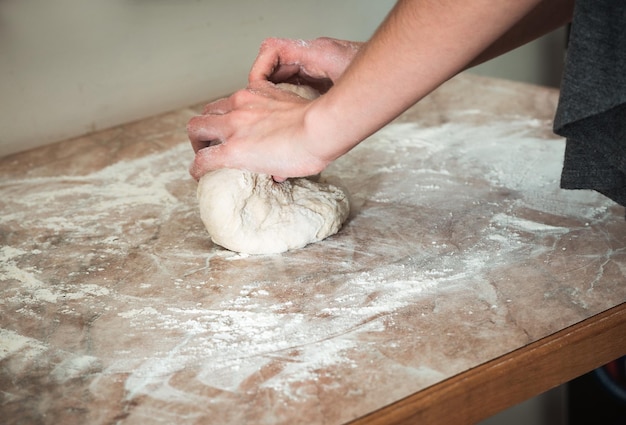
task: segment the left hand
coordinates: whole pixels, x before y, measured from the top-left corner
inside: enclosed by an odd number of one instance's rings
[[[267,80],[275,83],[288,82],[299,84],[303,83],[313,87],[322,93],[326,92],[339,78],[361,48],[364,43],[341,40],[327,37],[321,37],[309,41],[275,38],[269,38],[263,41],[256,59],[249,73],[249,82]]]

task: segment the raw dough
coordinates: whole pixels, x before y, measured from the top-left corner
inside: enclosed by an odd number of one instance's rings
[[[251,254],[265,254],[278,253],[303,247],[311,243],[320,241],[337,232],[349,215],[350,206],[347,193],[339,186],[307,178],[289,179],[281,183],[275,183],[271,176],[231,169],[220,169],[206,174],[200,179],[197,192],[201,218],[213,242],[235,252]],[[317,96],[317,92],[305,86],[296,86],[281,84],[281,88],[292,91],[303,97],[310,98]]]
[[[305,178],[289,179],[281,183],[274,182],[271,176],[255,174],[251,172],[231,169],[220,169],[207,174],[200,179],[197,191],[201,218],[214,242],[232,251],[250,254],[263,254],[278,253],[303,247],[307,244],[320,241],[327,237],[336,233],[348,216],[350,207],[347,195],[340,187],[331,184],[313,181]]]

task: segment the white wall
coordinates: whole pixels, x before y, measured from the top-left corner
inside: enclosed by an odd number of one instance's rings
[[[394,3],[390,0],[365,1],[361,0],[289,0],[0,0],[0,155],[67,138],[221,96],[245,85],[247,73],[262,40],[267,37],[311,38],[322,35],[359,40],[367,39]]]

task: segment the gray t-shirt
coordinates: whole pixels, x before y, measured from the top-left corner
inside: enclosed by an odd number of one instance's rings
[[[576,0],[563,80],[554,125],[554,132],[567,138],[564,163],[561,179],[561,187],[567,189],[594,189],[626,207],[626,0]]]

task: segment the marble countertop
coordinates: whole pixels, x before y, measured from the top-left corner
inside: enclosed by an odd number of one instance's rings
[[[353,206],[349,221],[338,234],[318,244],[280,255],[250,256],[234,254],[212,244],[201,222],[195,197],[196,183],[186,174],[193,155],[185,135],[185,123],[201,109],[192,107],[0,159],[0,415],[6,423],[121,424],[342,424],[554,333],[626,301],[626,227],[623,208],[592,192],[560,190],[558,185],[564,142],[550,131],[558,93],[551,89],[461,74],[327,169],[323,175],[342,183],[351,194]]]

